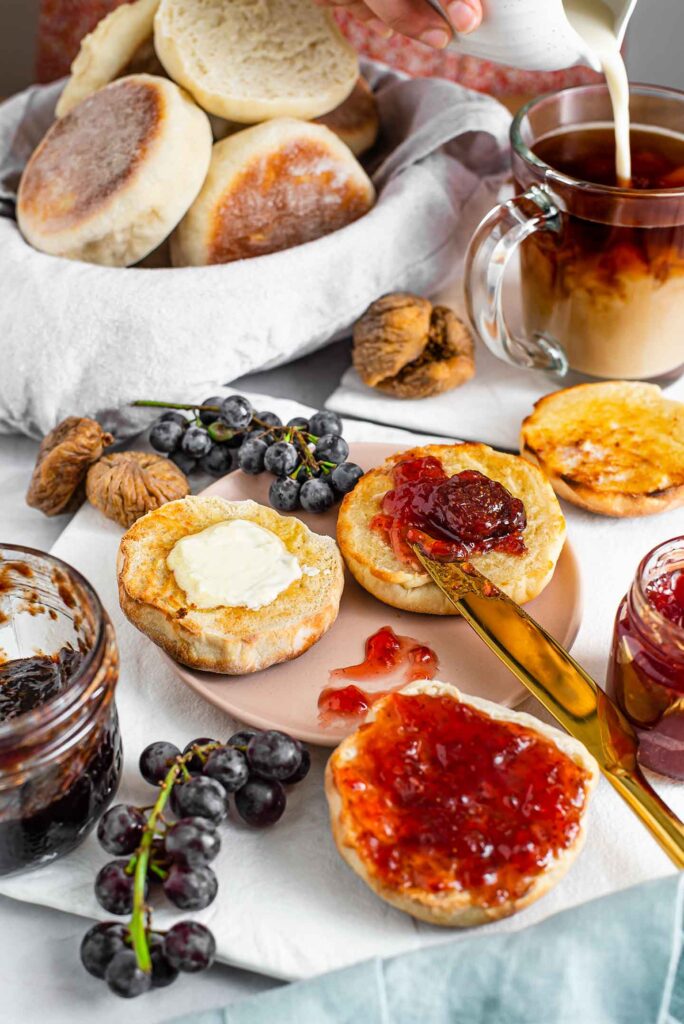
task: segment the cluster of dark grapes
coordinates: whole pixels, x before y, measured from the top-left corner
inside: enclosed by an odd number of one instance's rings
[[[110,808],[99,821],[97,836],[104,849],[119,858],[104,865],[95,879],[95,897],[108,914],[131,917],[130,923],[106,922],[95,925],[86,933],[80,948],[81,961],[90,974],[105,981],[114,993],[127,999],[172,983],[180,972],[194,973],[210,967],[214,959],[216,946],[211,931],[196,921],[182,920],[165,933],[153,930],[147,901],[151,887],[161,886],[166,897],[182,911],[199,911],[213,903],[219,884],[210,864],[220,851],[221,839],[217,828],[229,813],[229,796],[233,796],[237,814],[248,824],[259,828],[275,824],[286,808],[286,787],[304,780],[310,768],[310,753],[301,743],[281,732],[243,729],[224,743],[207,738],[195,739],[181,752],[175,745],[164,741],[151,744],[141,754],[139,768],[147,783],[160,787],[156,804],[148,809],[122,804]],[[163,813],[168,802],[177,820],[169,822]]]
[[[359,466],[347,461],[349,446],[341,434],[342,422],[336,413],[321,410],[308,419],[297,417],[284,424],[277,415],[269,411],[256,412],[244,396],[234,395],[224,399],[218,396],[206,399],[200,406],[182,406],[195,414],[192,420],[176,407],[164,413],[150,428],[150,443],[155,450],[169,456],[187,475],[198,468],[214,476],[223,476],[237,468],[254,476],[266,471],[276,477],[269,490],[269,500],[276,511],[287,512],[301,509],[317,513],[325,512],[353,488],[363,473]],[[141,406],[159,403],[137,402]]]

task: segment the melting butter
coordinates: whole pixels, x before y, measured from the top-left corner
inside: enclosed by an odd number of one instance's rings
[[[173,547],[167,558],[167,565],[190,604],[203,609],[220,606],[241,607],[257,610],[270,604],[295,581],[302,577],[303,571],[298,560],[275,534],[251,521],[238,519],[220,522],[197,533],[181,538]]]

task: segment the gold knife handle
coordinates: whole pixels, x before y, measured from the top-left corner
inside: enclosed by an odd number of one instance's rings
[[[648,829],[661,847],[678,869],[684,869],[684,825],[669,807],[662,800],[637,768],[626,772],[618,770],[604,773],[607,779]]]

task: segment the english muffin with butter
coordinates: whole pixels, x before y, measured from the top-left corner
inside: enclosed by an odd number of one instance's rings
[[[180,88],[169,80],[143,74],[121,78],[90,96],[54,124],[32,156],[21,178],[17,208],[18,224],[28,243],[47,254],[104,265],[129,266],[143,259],[161,244],[184,215],[201,189],[211,158],[212,137],[208,118]]]
[[[343,587],[343,564],[334,539],[313,533],[296,517],[285,517],[252,501],[233,502],[217,497],[190,497],[167,504],[139,519],[122,538],[117,561],[120,606],[130,621],[178,662],[199,669],[232,675],[249,674],[301,655],[319,639],[336,620]]]

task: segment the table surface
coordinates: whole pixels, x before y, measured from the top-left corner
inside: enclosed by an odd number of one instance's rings
[[[111,995],[102,984],[88,977],[79,965],[77,949],[86,928],[83,918],[0,897],[0,1021],[46,1024],[120,1024],[124,1005],[126,1024],[156,1024],[187,1012],[213,1008],[275,986],[275,980],[220,965],[200,977],[182,977],[168,989],[157,991],[151,996],[124,1004]],[[0,540],[49,550],[69,520],[65,515],[50,520],[25,506],[23,498],[38,446],[27,438],[0,436]],[[240,379],[234,386],[257,392],[295,399],[319,408],[336,386],[350,361],[348,342],[340,342],[293,364]]]

